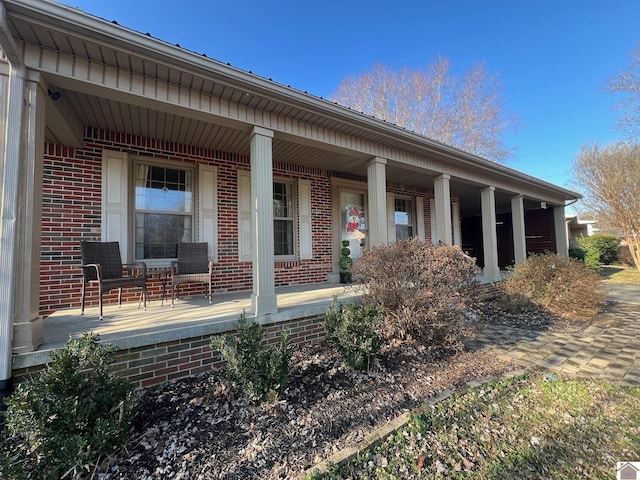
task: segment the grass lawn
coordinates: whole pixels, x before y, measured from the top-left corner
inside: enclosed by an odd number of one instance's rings
[[[628,267],[609,265],[604,265],[599,270],[600,275],[602,275],[606,281],[614,283],[622,283],[640,285],[640,271],[632,267]]]
[[[334,466],[327,475],[315,475],[315,479],[363,479],[464,478],[483,479],[512,478],[595,479],[616,478],[616,462],[640,460],[640,387],[621,387],[594,381],[568,381],[555,376],[538,373],[494,382],[451,397],[427,409],[423,414],[415,415],[407,426],[386,438],[382,444],[361,453],[351,463],[338,467]]]

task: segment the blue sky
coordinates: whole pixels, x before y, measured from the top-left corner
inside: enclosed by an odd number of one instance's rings
[[[63,2],[87,12],[197,52],[311,94],[328,99],[345,76],[360,74],[377,62],[394,67],[422,68],[439,55],[450,59],[454,71],[462,73],[475,63],[482,62],[490,73],[499,75],[508,110],[520,119],[520,129],[507,140],[517,151],[508,166],[571,189],[570,165],[582,146],[593,142],[606,143],[623,138],[613,129],[617,113],[612,109],[616,98],[602,90],[606,79],[629,64],[631,52],[640,41],[640,0],[460,0],[456,2],[430,1],[326,0],[322,2],[230,0],[189,1],[143,0],[70,0]]]

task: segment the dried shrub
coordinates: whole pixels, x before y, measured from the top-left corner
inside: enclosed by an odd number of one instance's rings
[[[328,338],[344,358],[347,364],[353,368],[368,371],[381,347],[381,340],[376,331],[379,325],[382,313],[379,307],[371,305],[356,305],[352,303],[340,304],[335,297],[332,304],[325,316],[325,325]]]
[[[263,326],[254,322],[249,322],[244,311],[240,317],[236,335],[226,335],[211,337],[210,342],[211,348],[219,350],[224,360],[223,373],[226,380],[233,386],[237,387],[253,401],[274,400],[287,389],[289,378],[289,364],[296,347],[290,340],[290,333],[287,329],[283,331],[277,344],[266,346],[262,340]]]
[[[449,349],[460,346],[459,339],[469,306],[474,300],[476,287],[475,276],[478,271],[475,261],[455,246],[433,245],[413,238],[396,242],[390,245],[368,248],[354,265],[353,272],[361,286],[363,302],[381,307],[384,313],[384,320],[381,324],[380,333],[383,338],[413,339],[429,347],[442,347]]]
[[[598,288],[601,277],[578,260],[560,255],[546,253],[533,255],[511,269],[509,277],[504,284],[505,292],[515,299],[519,299],[523,302],[531,301],[552,314],[573,320],[589,320],[599,312],[603,304],[604,297]]]

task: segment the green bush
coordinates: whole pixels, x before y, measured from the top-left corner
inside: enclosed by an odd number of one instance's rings
[[[113,453],[126,442],[137,402],[130,383],[110,372],[115,346],[98,343],[98,336],[93,333],[85,333],[80,340],[69,340],[66,348],[51,352],[52,361],[32,382],[19,384],[14,392],[7,400],[6,421],[9,434],[24,439],[32,451],[16,450],[9,463],[1,462],[0,473],[4,477],[47,478],[76,477],[91,471],[91,467],[101,459]]]
[[[411,338],[427,346],[451,348],[460,346],[460,336],[465,319],[465,313],[475,298],[475,276],[478,270],[474,260],[462,252],[458,247],[443,245],[436,246],[413,238],[398,241],[390,245],[367,248],[354,266],[353,272],[362,284],[362,302],[382,307],[384,319],[380,324],[379,332],[383,338]]]
[[[577,260],[584,261],[586,252],[583,248],[577,247],[569,247],[568,251],[569,257],[577,259]]]
[[[347,364],[356,369],[368,371],[381,347],[381,339],[376,332],[382,313],[378,307],[371,305],[361,305],[357,306],[352,303],[340,304],[335,297],[332,305],[325,315],[325,325],[328,338],[344,358]]]
[[[511,268],[509,277],[504,283],[504,289],[507,294],[516,298],[520,297],[533,302],[542,308],[556,315],[575,320],[589,320],[600,311],[604,298],[598,288],[601,279],[599,275],[578,260],[563,256],[549,253],[532,255],[526,260]]]
[[[598,270],[600,267],[600,252],[594,248],[590,248],[586,250],[584,258],[584,265],[588,268],[592,270]]]
[[[620,240],[616,235],[609,234],[596,233],[588,237],[583,237],[578,240],[580,247],[587,251],[587,256],[594,258],[598,257],[598,263],[608,265],[617,261],[620,248]]]
[[[265,345],[262,340],[263,327],[256,322],[249,323],[244,310],[240,317],[236,335],[225,335],[212,337],[210,341],[211,347],[220,351],[225,363],[223,367],[223,373],[225,378],[229,383],[238,388],[252,400],[257,401],[268,399],[272,400],[284,392],[288,385],[289,373],[289,363],[296,346],[290,342],[290,334],[288,330],[283,331],[277,344],[269,346]]]

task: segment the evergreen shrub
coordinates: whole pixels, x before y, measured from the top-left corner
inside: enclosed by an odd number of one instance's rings
[[[370,305],[356,305],[352,303],[340,304],[335,297],[332,305],[325,315],[325,325],[327,332],[327,336],[330,341],[342,355],[348,365],[356,369],[368,371],[381,347],[381,340],[376,331],[380,322],[382,313],[378,306]]]
[[[76,478],[91,471],[93,465],[113,453],[127,441],[132,420],[137,404],[131,383],[117,376],[110,371],[116,346],[98,343],[99,337],[95,333],[87,332],[78,340],[69,339],[67,348],[51,352],[52,361],[32,382],[19,384],[7,401],[6,422],[8,434],[25,439],[31,451],[15,449],[13,456],[1,462],[0,471],[2,478]]]
[[[291,343],[289,330],[284,330],[281,334],[277,344],[267,345],[262,341],[263,328],[260,324],[248,321],[246,314],[244,310],[240,317],[236,334],[211,337],[210,344],[213,349],[219,350],[225,362],[223,369],[223,374],[226,380],[233,386],[238,388],[253,401],[274,400],[287,389],[289,377],[289,365],[292,355],[296,348],[295,344]]]

